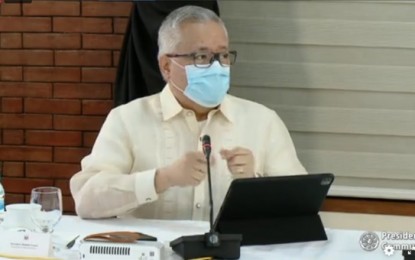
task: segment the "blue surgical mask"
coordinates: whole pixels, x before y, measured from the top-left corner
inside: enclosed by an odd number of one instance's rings
[[[201,68],[197,67],[193,64],[184,66],[186,73],[188,85],[186,87],[184,91],[177,87],[173,81],[172,84],[175,88],[183,92],[185,96],[194,102],[204,107],[211,108],[215,107],[222,103],[223,100],[229,89],[230,77],[230,68],[221,66],[218,61],[214,61],[210,67],[206,68]],[[184,67],[173,60],[171,61],[182,68]]]

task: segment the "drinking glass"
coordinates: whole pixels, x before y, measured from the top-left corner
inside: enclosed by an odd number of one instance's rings
[[[47,233],[52,233],[55,226],[60,220],[62,216],[62,194],[60,189],[56,187],[39,187],[32,190],[31,195],[30,203],[35,204],[41,205],[41,210],[37,211],[32,214],[32,220],[35,224],[42,232]]]

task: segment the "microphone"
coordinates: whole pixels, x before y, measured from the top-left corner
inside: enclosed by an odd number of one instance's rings
[[[239,259],[240,255],[240,246],[242,238],[242,234],[220,234],[214,230],[213,223],[213,201],[210,165],[211,143],[209,135],[204,135],[201,139],[203,152],[207,160],[207,169],[209,193],[210,220],[210,230],[203,235],[183,236],[176,239],[170,242],[170,245],[176,253],[185,259],[208,257],[212,257],[216,259]]]
[[[211,146],[210,137],[209,135],[204,135],[202,138],[202,144],[203,152],[206,158],[207,162],[207,171],[208,179],[209,197],[210,217],[210,232],[213,236],[214,231],[213,230],[213,201],[211,180],[210,163]]]
[[[205,135],[201,138],[202,144],[203,152],[207,159],[211,158],[210,157],[211,149],[211,144],[210,137],[209,135]],[[208,168],[209,166],[209,160],[208,162]],[[208,174],[210,174],[210,173],[208,170]],[[207,169],[209,170],[209,168]]]

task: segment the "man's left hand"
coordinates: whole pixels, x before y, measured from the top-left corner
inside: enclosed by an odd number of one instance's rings
[[[232,174],[234,178],[245,178],[254,177],[255,167],[254,157],[252,151],[246,148],[240,147],[236,147],[230,150],[226,149],[221,149],[220,152],[221,157],[227,161],[227,165],[229,170]]]

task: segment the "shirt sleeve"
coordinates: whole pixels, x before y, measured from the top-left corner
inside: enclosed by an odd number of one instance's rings
[[[92,150],[91,154],[84,158],[81,163],[81,171],[74,175],[70,181],[70,187],[75,203],[76,213],[83,218],[101,218],[119,216],[127,213],[144,204],[157,200],[158,197],[155,188],[154,180],[156,169],[150,169],[145,171],[131,172],[134,159],[132,149],[132,145],[118,108],[111,111],[102,127]]]
[[[281,119],[275,112],[276,111],[271,111],[270,121],[270,125],[267,140],[269,140],[266,145],[266,151],[264,173],[268,175],[286,175],[307,174],[306,170],[301,163],[297,156],[295,148],[292,140],[288,130],[285,125]]]

